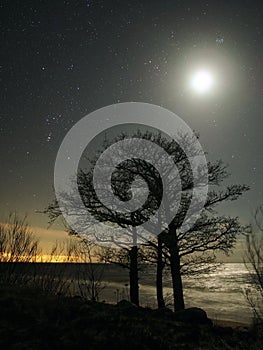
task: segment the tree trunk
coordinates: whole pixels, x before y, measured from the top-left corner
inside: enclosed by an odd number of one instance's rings
[[[171,237],[171,238],[169,246],[170,256],[170,265],[172,281],[173,292],[174,306],[174,311],[176,311],[181,310],[185,308],[183,290],[182,280],[181,276],[180,265],[180,258],[179,253],[176,236],[175,235]]]
[[[138,267],[137,260],[138,250],[137,246],[133,246],[130,251],[129,253],[130,257],[130,301],[136,305],[139,306],[139,294],[138,275]]]
[[[139,298],[138,269],[138,257],[137,236],[137,231],[135,227],[132,228],[133,242],[133,246],[129,252],[130,260],[130,301],[136,305],[139,306]]]
[[[163,257],[162,253],[163,245],[162,241],[160,237],[158,237],[157,259],[157,263],[156,280],[156,286],[157,298],[158,308],[162,308],[165,307],[165,303],[163,295],[163,272],[164,266]]]

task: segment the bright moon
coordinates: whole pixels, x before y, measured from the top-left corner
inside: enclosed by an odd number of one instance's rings
[[[208,92],[210,90],[214,83],[212,74],[206,71],[198,71],[193,77],[191,83],[193,89],[197,92],[201,94]]]

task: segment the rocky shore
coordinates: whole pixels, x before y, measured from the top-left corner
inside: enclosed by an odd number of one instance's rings
[[[263,339],[262,328],[258,327],[249,328],[241,327],[224,327],[214,324],[207,316],[204,310],[197,308],[191,308],[175,313],[167,308],[156,310],[138,307],[124,300],[120,301],[117,305],[85,301],[79,297],[49,296],[43,295],[33,290],[18,288],[7,289],[2,286],[0,290],[0,349],[29,349],[87,349],[91,350],[112,349],[136,349],[141,350],[160,349],[196,349],[200,350],[227,349],[262,349]]]

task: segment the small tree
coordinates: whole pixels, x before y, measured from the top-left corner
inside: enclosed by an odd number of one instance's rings
[[[98,248],[95,243],[90,240],[84,238],[78,238],[78,242],[75,246],[75,255],[78,259],[78,263],[77,268],[78,268],[77,277],[78,293],[79,291],[81,297],[93,301],[99,301],[102,292],[106,286],[102,281],[104,272],[105,265],[94,261],[94,256],[99,256]]]
[[[26,221],[26,216],[21,219],[17,215],[16,213],[10,213],[6,223],[0,223],[0,277],[7,282],[12,283],[23,280],[24,282],[27,277],[26,264],[20,264],[23,263],[36,262],[38,255],[40,254],[39,241],[31,231]]]
[[[66,263],[75,262],[76,258],[74,254],[75,250],[76,240],[74,240],[71,237],[66,240],[62,241],[56,241],[52,246],[49,252],[41,257],[41,263],[37,264],[33,264],[32,269],[33,273],[28,283],[30,287],[37,290],[45,295],[71,295],[73,288],[73,280],[70,279],[69,271],[68,267]]]
[[[251,284],[251,288],[247,288],[245,291],[245,295],[247,300],[253,311],[254,315],[256,321],[263,322],[263,204],[256,209],[254,217],[254,222],[251,226],[251,232],[247,235],[246,246],[246,251],[244,259],[250,277],[249,281]]]

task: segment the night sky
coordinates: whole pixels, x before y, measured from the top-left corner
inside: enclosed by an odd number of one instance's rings
[[[1,220],[11,211],[28,214],[29,221],[33,226],[46,227],[48,218],[34,211],[44,209],[54,197],[53,188],[53,171],[56,154],[66,132],[79,120],[90,112],[107,105],[120,102],[141,101],[163,106],[177,114],[199,133],[204,150],[208,151],[208,160],[221,159],[229,165],[229,183],[247,183],[252,189],[238,201],[222,207],[222,211],[239,216],[245,222],[251,220],[251,213],[262,200],[263,170],[262,146],[263,74],[263,6],[260,1],[78,1],[1,1],[1,111],[0,115],[1,169],[0,176]],[[189,88],[189,77],[198,68],[210,69],[215,75],[215,86],[208,94],[200,96]]]

